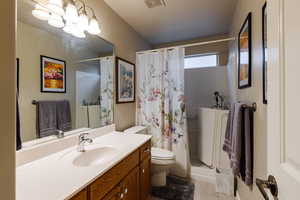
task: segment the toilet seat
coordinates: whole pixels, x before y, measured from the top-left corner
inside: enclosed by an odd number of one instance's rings
[[[175,156],[173,152],[166,150],[158,148],[152,147],[151,150],[151,156],[153,160],[163,160],[167,161],[170,160],[174,160],[175,158]]]

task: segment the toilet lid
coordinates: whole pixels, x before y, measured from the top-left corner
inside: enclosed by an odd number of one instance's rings
[[[151,150],[151,154],[152,158],[157,159],[165,160],[174,159],[174,153],[170,151],[158,148],[152,147]]]

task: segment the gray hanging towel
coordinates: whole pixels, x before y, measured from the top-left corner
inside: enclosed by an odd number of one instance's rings
[[[249,107],[245,107],[247,108],[244,108],[244,115],[243,119],[244,123],[243,127],[244,133],[242,149],[242,155],[240,168],[240,172],[243,180],[246,184],[246,185],[251,186],[253,183],[253,133],[253,111]]]
[[[226,130],[224,146],[223,145],[223,150],[227,152],[230,160],[231,166],[235,175],[239,175],[240,173],[240,166],[241,154],[242,148],[241,150],[242,136],[242,132],[241,134],[242,126],[242,119],[243,115],[242,110],[244,104],[242,103],[236,103],[231,106],[230,117],[230,119],[228,119],[227,130]]]
[[[57,124],[58,129],[64,131],[68,131],[72,129],[71,115],[70,104],[68,100],[64,100],[62,101],[58,101],[57,104]]]
[[[247,185],[252,185],[253,181],[253,132],[253,128],[252,119],[253,111],[247,107],[247,104],[243,103],[234,103],[231,107],[229,114],[225,136],[225,142],[224,140],[223,150],[228,154],[230,162],[234,175],[241,176]]]
[[[20,123],[20,119],[19,104],[19,95],[17,91],[16,100],[16,150],[20,150],[22,147],[21,133],[20,130],[21,130]]]
[[[223,150],[228,154],[234,174],[237,175],[239,174],[239,167],[241,155],[241,144],[242,114],[242,109],[244,104],[242,103],[233,103],[231,107],[226,129],[224,145],[223,146]]]
[[[56,106],[56,102],[54,101],[40,101],[36,102],[36,112],[37,110],[36,118],[36,127],[37,137],[40,138],[48,136],[55,134],[55,133],[57,129],[57,119]]]

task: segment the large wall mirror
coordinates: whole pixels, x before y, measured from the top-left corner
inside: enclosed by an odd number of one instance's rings
[[[20,135],[23,143],[37,139],[55,138],[61,130],[66,134],[77,132],[92,128],[96,128],[112,124],[114,120],[114,96],[113,91],[114,85],[113,81],[114,69],[114,45],[96,36],[86,33],[86,38],[79,38],[65,32],[61,29],[51,26],[45,21],[40,20],[31,15],[35,5],[33,1],[29,0],[18,0],[17,44],[16,52],[18,60],[18,76],[19,91]]]

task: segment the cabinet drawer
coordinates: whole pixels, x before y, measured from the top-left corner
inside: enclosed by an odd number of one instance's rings
[[[90,187],[90,200],[100,200],[119,183],[128,173],[138,165],[139,161],[139,151],[137,150],[122,161],[98,179],[91,184]]]
[[[71,200],[87,200],[87,189],[85,189],[70,199]]]
[[[140,149],[140,161],[141,161],[147,158],[151,157],[151,141],[149,141],[145,143]]]

